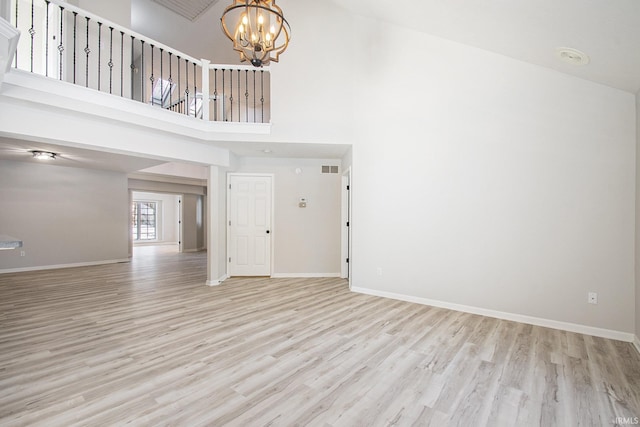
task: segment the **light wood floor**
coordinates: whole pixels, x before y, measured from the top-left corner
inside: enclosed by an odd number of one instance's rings
[[[29,425],[58,426],[80,425],[273,426],[457,426],[613,426],[617,417],[640,417],[640,357],[630,344],[348,292],[346,281],[335,279],[232,279],[213,289],[205,286],[205,254],[168,254],[165,249],[145,249],[132,263],[29,273],[0,275],[0,426]]]

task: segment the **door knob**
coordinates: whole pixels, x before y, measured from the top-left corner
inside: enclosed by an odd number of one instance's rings
[[[266,233],[269,234],[270,234],[270,230],[266,230]]]

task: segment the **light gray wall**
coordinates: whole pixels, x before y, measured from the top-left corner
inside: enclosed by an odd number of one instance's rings
[[[640,163],[640,92],[636,94],[636,135],[637,139],[636,152],[636,225],[635,269],[635,330],[636,340],[640,342],[640,313],[640,169],[639,171]]]
[[[340,232],[341,174],[321,174],[321,165],[340,165],[340,160],[257,158],[245,158],[241,160],[237,171],[247,173],[274,173],[274,228],[273,233],[274,255],[274,274],[340,274]],[[301,197],[307,198],[307,208],[299,208],[297,200]],[[302,173],[296,174],[296,168],[300,168]]]
[[[239,56],[232,48],[232,44],[226,37],[220,27],[220,18],[224,9],[229,3],[221,1],[214,5],[193,22],[150,0],[131,0],[131,25],[133,30],[198,59],[206,59],[219,64],[228,64],[239,63]]]
[[[635,331],[634,260],[636,111],[634,95],[471,47],[364,18],[354,23],[362,38],[354,41],[358,63],[363,64],[357,86],[358,135],[354,143],[353,246],[352,286],[373,290],[629,333]],[[587,304],[589,291],[599,293],[598,305]],[[385,104],[384,118],[378,121],[382,96]],[[422,54],[416,57],[413,46],[419,46]],[[366,34],[385,34],[366,39]]]
[[[0,270],[120,260],[128,259],[129,199],[126,174],[73,168],[27,162],[0,161],[0,232],[23,239],[25,256],[20,257],[20,250],[0,252]]]
[[[182,245],[182,250],[186,252],[202,250],[206,247],[206,243],[204,231],[204,197],[191,194],[185,194],[182,198],[182,220],[183,224]]]
[[[96,15],[116,23],[126,28],[131,28],[131,0],[113,0],[108,2],[100,0],[69,0],[68,2]]]

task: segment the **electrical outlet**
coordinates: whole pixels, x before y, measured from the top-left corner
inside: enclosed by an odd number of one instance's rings
[[[378,276],[382,276],[383,274],[382,269],[383,268],[379,267],[377,269],[377,274]]]
[[[20,256],[23,257],[27,256],[26,255],[26,250],[25,252],[24,250],[20,252]]]
[[[597,304],[598,302],[598,296],[596,292],[589,292],[588,295],[588,303],[593,304]]]

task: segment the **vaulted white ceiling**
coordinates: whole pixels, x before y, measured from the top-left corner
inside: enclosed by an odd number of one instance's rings
[[[166,7],[176,13],[192,21],[196,19],[213,5],[219,1],[217,0],[152,0],[155,2]]]
[[[403,2],[388,0],[333,0],[338,4],[354,13],[487,50],[633,93],[640,91],[640,0],[410,0]],[[568,47],[581,50],[590,57],[590,64],[582,66],[572,65],[558,60],[555,51],[557,47]]]

